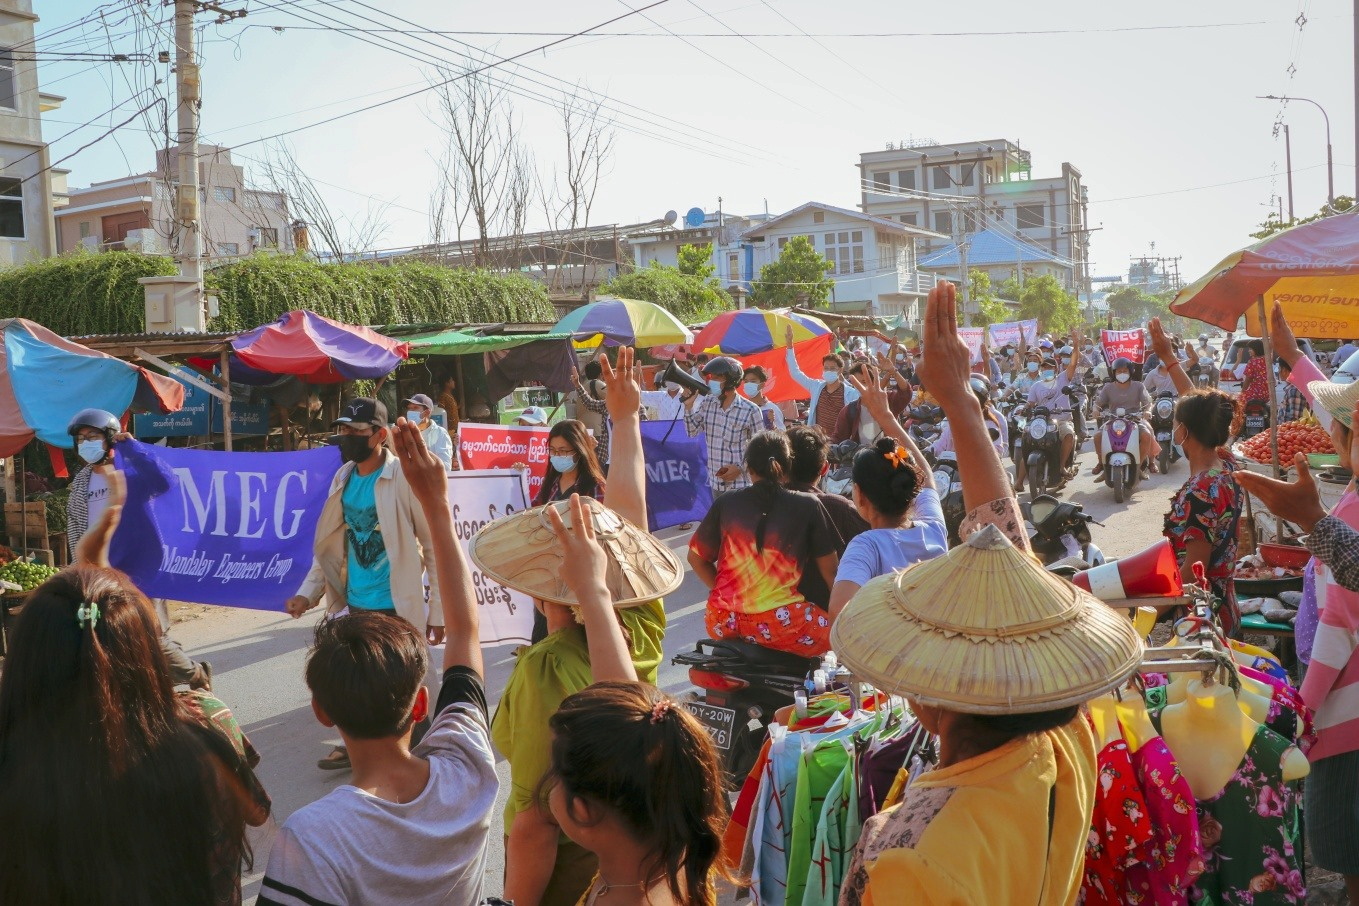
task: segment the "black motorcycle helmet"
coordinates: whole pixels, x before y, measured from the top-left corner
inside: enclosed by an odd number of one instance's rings
[[[722,380],[724,387],[733,386],[741,381],[744,373],[741,363],[732,357],[726,356],[719,356],[708,361],[701,369],[701,374],[706,378],[712,378]]]
[[[94,408],[87,408],[77,413],[68,424],[67,432],[73,439],[73,448],[78,445],[77,437],[81,428],[92,428],[103,433],[107,442],[111,444],[115,435],[121,431],[121,423],[116,416],[105,410]]]
[[[1131,374],[1132,368],[1132,363],[1130,359],[1126,357],[1119,357],[1114,361],[1111,369],[1111,373],[1115,373],[1120,369],[1127,369]]]

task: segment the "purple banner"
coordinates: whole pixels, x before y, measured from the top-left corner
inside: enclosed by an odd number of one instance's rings
[[[290,453],[244,453],[164,448],[129,440],[116,446],[116,464],[126,475],[127,497],[122,519],[111,543],[110,563],[128,574],[147,597],[268,610],[282,610],[285,601],[298,591],[312,564],[314,532],[333,477],[340,464],[338,447]]]
[[[642,421],[641,430],[646,472],[646,493],[649,527],[651,531],[701,520],[712,504],[712,494],[707,475],[707,456],[705,435],[690,438],[682,420],[670,421]]]

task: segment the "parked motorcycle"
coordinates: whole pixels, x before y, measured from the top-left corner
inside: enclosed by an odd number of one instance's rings
[[[1059,500],[1051,495],[1042,495],[1032,501],[1021,504],[1022,512],[1033,530],[1030,536],[1030,546],[1045,567],[1064,562],[1081,569],[1105,563],[1103,552],[1093,543],[1088,525],[1096,520],[1083,512],[1083,507],[1079,504]]]
[[[942,409],[936,405],[927,403],[917,407],[909,407],[907,414],[907,430],[917,447],[922,450],[927,449],[937,440],[942,431],[944,416]]]
[[[1162,474],[1167,474],[1170,465],[1180,459],[1180,452],[1172,442],[1175,402],[1175,395],[1169,391],[1160,391],[1153,402],[1151,424],[1154,437],[1160,445],[1160,452],[1158,456],[1158,468]]]
[[[822,482],[822,487],[826,492],[850,498],[852,494],[852,470],[854,458],[863,446],[854,440],[846,440],[829,447],[827,454],[829,468]]]
[[[1242,438],[1249,438],[1268,430],[1270,426],[1270,410],[1268,401],[1256,399],[1245,402],[1243,409],[1243,421]]]
[[[693,650],[674,656],[672,663],[688,667],[689,680],[697,689],[680,701],[706,728],[722,760],[731,789],[737,788],[752,768],[766,736],[768,725],[778,709],[794,703],[796,691],[804,689],[807,679],[819,665],[819,659],[799,656],[732,639],[699,639]],[[779,612],[775,610],[770,619],[778,619]]]
[[[1140,447],[1140,423],[1134,418],[1128,417],[1126,409],[1119,406],[1111,416],[1106,416],[1100,428],[1104,433],[1104,468],[1103,475],[1105,484],[1113,488],[1116,502],[1122,504],[1141,478]]]

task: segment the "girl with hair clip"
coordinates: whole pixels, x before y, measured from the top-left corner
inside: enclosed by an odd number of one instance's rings
[[[107,567],[107,542],[122,506],[111,504],[98,525],[80,542],[80,563],[57,574],[34,591],[16,625],[0,688],[0,904],[190,904],[204,906],[241,903],[240,868],[250,855],[243,829],[267,820],[270,801],[240,751],[188,698],[174,695],[165,657],[159,645],[160,625],[152,605],[123,574]]]
[[[871,449],[861,450],[854,459],[852,475],[853,503],[871,528],[850,541],[838,567],[830,601],[830,615],[833,620],[859,589],[871,579],[941,555],[948,550],[947,527],[929,463],[899,423],[889,418],[879,421],[884,426],[884,434]],[[863,382],[851,378],[860,392],[863,405],[875,418],[890,409],[887,396],[871,372]]]
[[[806,570],[818,569],[829,587],[839,559],[836,552],[838,536],[817,496],[784,487],[791,472],[791,450],[786,433],[767,431],[756,434],[747,447],[744,460],[751,486],[724,494],[716,500],[693,535],[687,557],[692,570],[709,589],[706,627],[711,638],[733,638],[769,648],[812,657],[828,651],[830,620],[825,612],[809,603],[798,587]]]

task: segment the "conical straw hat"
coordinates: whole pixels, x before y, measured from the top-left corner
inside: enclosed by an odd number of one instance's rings
[[[509,515],[490,523],[473,536],[470,546],[470,557],[483,572],[503,585],[548,602],[575,606],[575,595],[561,579],[562,554],[546,513],[547,507],[556,506],[568,528],[572,523],[569,501],[563,501]],[[607,555],[606,582],[616,607],[626,607],[655,600],[676,590],[683,580],[683,567],[673,552],[651,535],[592,498],[581,498],[588,517],[593,520],[596,536]]]
[[[1144,648],[1130,621],[1085,591],[1050,574],[993,526],[987,526],[944,556],[866,583],[832,624],[831,646],[856,675],[888,693],[908,695],[926,704],[960,712],[983,714],[1021,713],[1051,710],[1083,703],[1123,683],[1138,666]]]

